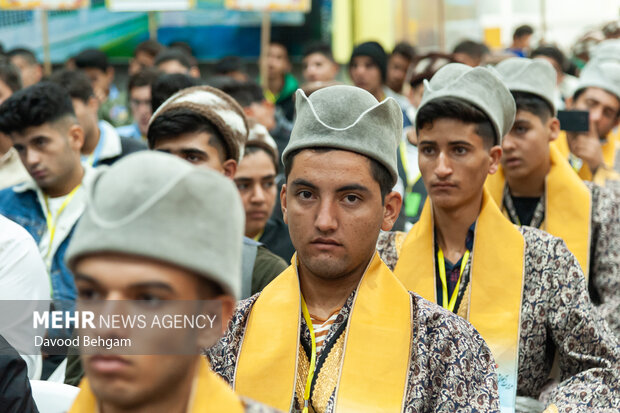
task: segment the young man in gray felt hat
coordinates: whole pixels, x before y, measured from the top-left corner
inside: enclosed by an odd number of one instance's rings
[[[620,254],[620,212],[617,208],[618,198],[610,188],[603,188],[591,182],[584,182],[575,174],[567,160],[549,143],[556,139],[559,133],[559,122],[555,115],[553,73],[553,68],[548,62],[521,58],[510,58],[495,66],[503,81],[510,90],[516,102],[517,110],[515,123],[502,142],[503,152],[499,171],[487,179],[487,188],[506,216],[515,224],[540,228],[564,240],[571,251],[579,261],[589,285],[590,297],[603,313],[616,333],[620,333]]]
[[[388,411],[497,411],[499,407],[493,357],[481,337],[467,322],[407,291],[377,255],[375,245],[380,230],[390,230],[399,212],[402,197],[391,190],[396,179],[396,149],[402,133],[402,111],[392,98],[379,103],[369,92],[350,86],[331,86],[315,92],[308,98],[300,89],[296,96],[296,120],[290,142],[283,154],[286,182],[280,194],[283,212],[296,250],[291,266],[261,292],[239,304],[225,337],[207,352],[214,369],[241,394],[284,410],[325,412],[346,411],[365,412]]]
[[[443,66],[425,86],[425,93],[416,117],[420,170],[429,195],[420,219],[408,233],[384,233],[380,237],[377,249],[386,263],[407,288],[470,321],[489,345],[497,363],[501,407],[507,411],[521,410],[534,404],[535,411],[565,412],[594,408],[611,408],[619,391],[618,346],[608,326],[597,316],[588,296],[584,275],[579,263],[563,241],[538,229],[525,226],[518,228],[505,218],[484,186],[487,175],[497,172],[502,152],[502,137],[511,131],[516,111],[513,96],[492,69],[470,67],[456,63]],[[555,383],[550,392],[542,394],[552,371],[554,356],[558,357],[561,383]]]
[[[175,155],[199,167],[214,169],[233,180],[244,151],[249,129],[243,110],[233,98],[220,90],[207,86],[198,86],[182,90],[171,97],[158,108],[151,119],[147,135],[149,148]],[[286,262],[266,248],[260,243],[244,236],[242,299],[260,291],[281,272],[286,268]]]
[[[607,181],[618,181],[620,169],[620,133],[617,128],[620,122],[620,58],[617,53],[620,47],[602,47],[582,70],[577,87],[572,98],[566,102],[567,109],[588,111],[590,124],[588,132],[584,133],[568,132],[562,132],[552,145],[556,146],[571,163],[582,179],[605,185]]]
[[[202,305],[205,299],[216,302],[221,311],[221,319],[215,319],[213,328],[194,335],[185,330],[156,329],[151,323],[129,329],[104,327],[95,320],[95,330],[88,333],[102,337],[129,338],[133,347],[129,349],[80,349],[85,376],[80,385],[81,390],[69,412],[270,412],[274,410],[245,398],[238,397],[223,381],[212,372],[200,352],[200,348],[217,338],[226,325],[241,289],[240,259],[243,228],[243,209],[236,189],[231,181],[212,171],[196,168],[172,156],[154,152],[142,152],[123,159],[99,175],[88,191],[89,205],[77,227],[67,254],[67,262],[74,273],[79,294],[78,308],[97,308],[101,301],[110,301],[105,308],[115,314],[110,308],[122,311],[136,307],[144,317],[152,309],[167,314],[165,308],[176,314],[194,313],[185,304]],[[196,351],[192,353],[175,347],[169,352],[148,351],[152,345],[167,345],[180,339]],[[111,302],[127,300],[122,309]],[[149,343],[144,342],[144,336],[149,336]]]

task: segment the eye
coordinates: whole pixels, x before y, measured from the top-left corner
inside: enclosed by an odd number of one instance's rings
[[[268,189],[272,188],[275,184],[275,182],[271,181],[269,182],[265,182],[263,183],[263,187],[264,189]]]
[[[349,194],[344,197],[345,202],[349,204],[354,204],[362,200],[361,199],[359,196],[353,194]]]
[[[458,155],[465,155],[468,151],[469,150],[465,147],[461,146],[458,146],[454,148],[454,153],[456,153]]]
[[[45,146],[47,142],[45,139],[41,138],[35,138],[33,142],[34,146],[41,148]]]
[[[249,185],[245,183],[237,183],[236,185],[239,191],[247,191],[249,189]]]
[[[95,289],[91,288],[80,288],[78,293],[79,299],[84,300],[90,300],[101,299],[100,295]]]
[[[518,135],[522,135],[526,133],[529,129],[523,126],[516,126],[514,129],[515,133]]]
[[[19,145],[14,145],[14,149],[19,153],[23,153],[25,148],[23,147],[25,146]]]
[[[140,304],[151,307],[154,307],[162,304],[164,300],[160,296],[150,293],[146,292],[143,292],[136,294],[135,299],[142,302]]]
[[[201,161],[201,160],[198,156],[190,154],[189,154],[185,156],[185,160],[186,160],[191,163],[197,163]]]
[[[425,155],[432,155],[434,152],[434,148],[430,146],[424,146],[420,148],[420,152]]]
[[[303,200],[308,200],[312,198],[312,194],[310,191],[304,190],[302,190],[297,193],[297,195],[298,197]]]

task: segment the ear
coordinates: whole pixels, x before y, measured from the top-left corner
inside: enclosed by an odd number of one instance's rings
[[[82,147],[84,143],[84,131],[79,124],[76,123],[69,127],[68,133],[68,137],[71,147],[78,152],[80,152]]]
[[[392,191],[386,195],[384,200],[383,213],[383,219],[381,227],[382,230],[387,231],[391,230],[399,215],[401,209],[402,203],[402,197],[400,193],[396,191]]]
[[[281,189],[280,196],[281,206],[284,223],[288,225],[287,210],[287,201],[286,192],[287,186],[288,185],[284,184]]]
[[[248,106],[243,108],[244,114],[247,116],[245,117],[251,118],[254,116],[254,112],[251,105]]]
[[[200,68],[199,70],[198,66],[192,66],[189,71],[189,76],[193,78],[200,79],[201,75],[200,72]]]
[[[489,166],[488,174],[494,174],[497,172],[499,165],[502,153],[502,151],[501,146],[497,145],[491,148],[489,154],[490,160],[491,162]]]
[[[222,335],[225,334],[229,323],[232,318],[234,311],[236,302],[233,296],[227,295],[220,295],[204,303],[204,312],[212,317],[214,315],[218,313],[212,308],[216,305],[221,312],[219,315],[222,317],[214,319],[212,328],[205,328],[197,330],[198,349],[209,348],[216,344]],[[208,325],[209,321],[204,322]]]
[[[559,120],[555,117],[554,117],[549,120],[548,128],[550,129],[549,142],[551,142],[557,139],[559,135],[560,131],[560,125]]]
[[[237,167],[237,163],[236,161],[232,159],[227,159],[222,165],[223,172],[225,176],[231,179],[233,179],[236,173]]]

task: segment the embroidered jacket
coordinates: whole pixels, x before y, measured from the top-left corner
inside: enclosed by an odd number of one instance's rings
[[[620,346],[609,327],[595,310],[588,296],[584,275],[575,257],[570,253],[562,240],[537,229],[529,227],[519,227],[525,241],[525,265],[522,302],[517,395],[538,399],[548,382],[556,354],[559,362],[559,385],[543,396],[544,403],[555,403],[561,412],[582,411],[586,408],[616,408],[620,391]],[[389,268],[393,269],[398,259],[402,242],[406,234],[397,232],[386,232],[380,234],[377,246],[380,255]],[[469,281],[465,274],[460,287],[461,294],[468,289]]]
[[[408,372],[408,385],[406,389],[405,412],[492,412],[499,411],[496,376],[494,370],[494,362],[490,351],[480,336],[469,323],[410,292],[413,311],[413,345]],[[260,294],[256,294],[238,304],[226,334],[214,347],[206,350],[212,369],[232,385],[234,381],[235,370],[246,326],[252,307]],[[324,348],[317,362],[318,378],[322,375],[322,368],[328,372],[326,381],[337,382],[338,364],[329,358],[337,357],[347,325],[354,297],[353,292],[339,313],[326,338]],[[334,412],[334,397],[333,386],[326,385],[327,393],[313,391],[311,400],[316,412]],[[301,353],[308,355],[311,343],[310,332],[302,317],[301,322],[301,346],[305,351]],[[297,376],[296,409],[302,409],[300,402],[306,379],[301,373]],[[269,346],[269,335],[265,334],[265,345]],[[389,352],[389,342],[385,349]],[[304,370],[303,363],[299,369]]]

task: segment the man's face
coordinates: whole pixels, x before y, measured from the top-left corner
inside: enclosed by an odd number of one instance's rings
[[[78,122],[84,131],[85,143],[88,147],[97,138],[98,134],[98,117],[97,113],[99,105],[97,99],[91,97],[87,103],[77,98],[72,98],[73,106]]]
[[[276,44],[271,44],[268,49],[267,58],[268,73],[269,77],[274,78],[283,76],[290,71],[290,63],[287,51],[282,45]]]
[[[302,63],[302,72],[304,79],[308,82],[315,82],[319,81],[322,82],[333,81],[338,71],[338,65],[321,53],[313,53],[303,58]]]
[[[21,132],[11,134],[13,145],[17,151],[25,168],[38,185],[44,192],[53,191],[64,186],[76,169],[80,167],[80,157],[79,153],[83,143],[83,131],[76,123],[66,119],[53,123],[46,123],[39,126],[30,127]]]
[[[231,178],[233,177],[236,169],[236,162],[233,160],[222,161],[217,148],[209,143],[211,139],[216,139],[212,134],[205,132],[192,132],[166,139],[159,139],[154,145],[153,149],[163,152],[169,153],[187,161],[199,167],[212,169],[225,175]],[[235,167],[231,170],[230,166],[232,162]]]
[[[25,88],[34,84],[40,81],[43,74],[41,66],[38,64],[30,64],[24,57],[19,55],[16,55],[10,58],[11,63],[19,69],[22,82],[22,86]]]
[[[543,122],[539,116],[524,110],[518,110],[515,121],[511,130],[503,139],[501,163],[508,178],[526,178],[539,171],[546,173],[550,164],[549,143],[558,136],[559,123],[552,117]]]
[[[151,101],[151,89],[150,85],[131,88],[129,95],[129,101],[133,119],[137,124],[141,134],[145,137],[147,133],[149,121],[152,114]]]
[[[276,199],[277,191],[275,182],[276,172],[275,166],[271,158],[262,149],[245,156],[241,161],[236,172],[234,179],[236,185],[239,191],[244,207],[246,219],[245,222],[245,236],[252,238],[264,230],[266,223],[273,211]]]
[[[0,82],[0,104],[1,104],[10,97],[13,93],[13,92],[1,79]]]
[[[589,115],[591,123],[595,128],[601,140],[606,139],[608,135],[614,127],[618,125],[620,109],[620,101],[617,97],[602,89],[594,87],[588,87],[581,93],[576,101],[572,102],[570,109],[589,111]]]
[[[157,69],[161,72],[167,74],[182,74],[189,75],[190,69],[186,67],[177,60],[170,60],[164,61],[158,64]]]
[[[144,303],[145,311],[154,310],[168,301],[193,300],[204,300],[208,295],[198,276],[181,268],[146,258],[113,254],[98,254],[84,257],[78,261],[75,270],[75,279],[78,292],[78,306],[83,305],[87,308],[92,300],[139,300]],[[170,399],[173,395],[185,392],[189,393],[199,355],[119,355],[83,354],[81,359],[85,374],[99,403],[111,410],[130,410]],[[223,300],[223,317],[229,317],[235,300],[228,296],[220,296],[216,298]],[[151,329],[143,334],[165,334],[160,340],[170,340],[169,331],[161,330],[155,333]],[[111,330],[116,337],[122,336],[124,330]],[[227,323],[222,319],[223,327]]]
[[[386,83],[388,87],[395,91],[399,93],[401,92],[404,84],[410,61],[402,55],[397,53],[391,55],[388,61],[387,70],[387,76]]]
[[[281,198],[284,220],[288,224],[292,242],[296,249],[302,271],[307,271],[320,279],[331,280],[343,278],[358,272],[362,273],[373,254],[380,229],[390,230],[400,209],[400,195],[394,203],[394,193],[389,194],[383,206],[379,184],[372,176],[369,158],[349,151],[333,150],[326,152],[303,150],[294,157],[292,168],[281,193]]]
[[[131,59],[128,70],[128,74],[131,75],[135,74],[148,67],[153,67],[154,65],[155,57],[145,52],[137,52],[134,58]]]
[[[444,209],[457,209],[479,199],[483,186],[488,174],[496,172],[501,154],[501,149],[498,145],[490,149],[485,148],[483,140],[476,132],[476,124],[468,124],[452,119],[437,119],[431,124],[425,125],[418,133],[418,157],[421,174],[426,187],[434,206]]]
[[[378,92],[382,86],[382,81],[381,72],[379,68],[369,56],[355,56],[352,61],[349,70],[350,76],[355,86],[359,87],[366,90],[372,94],[374,94]]]
[[[270,102],[264,99],[261,103],[254,102],[244,109],[244,111],[248,117],[250,117],[263,126],[269,131],[273,130],[276,126],[275,113],[275,105]]]
[[[97,68],[84,68],[83,70],[85,74],[89,77],[95,95],[101,104],[107,100],[114,75],[113,69],[110,66],[107,71],[103,71]]]

